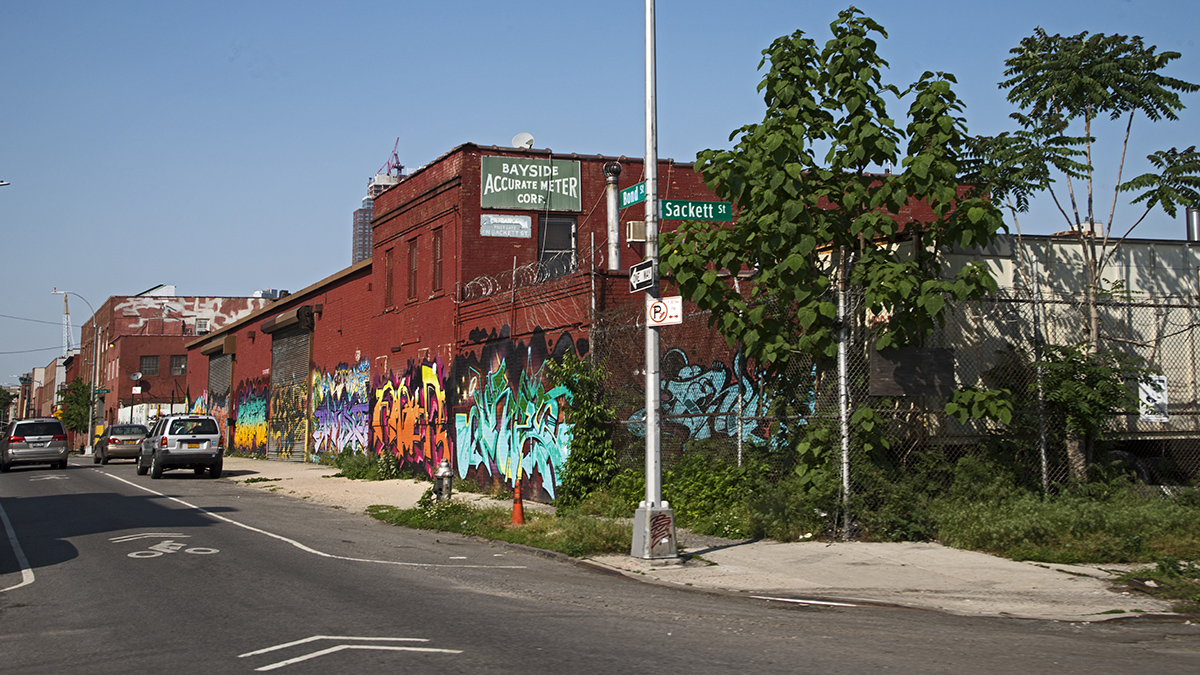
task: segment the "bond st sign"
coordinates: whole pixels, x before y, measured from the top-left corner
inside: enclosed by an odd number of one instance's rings
[[[564,211],[582,211],[580,161],[525,157],[482,156],[481,161],[481,208]]]

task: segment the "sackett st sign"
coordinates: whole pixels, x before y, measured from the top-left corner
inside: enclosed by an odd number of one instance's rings
[[[483,156],[481,160],[481,209],[513,209],[567,211],[581,211],[581,196],[580,161],[516,157]]]

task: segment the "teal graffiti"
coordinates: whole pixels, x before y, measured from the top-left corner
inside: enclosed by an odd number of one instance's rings
[[[568,404],[572,401],[570,392],[561,385],[548,391],[542,386],[540,374],[529,378],[523,370],[515,387],[510,385],[504,360],[501,359],[486,377],[474,368],[470,369],[468,396],[474,401],[468,413],[455,414],[457,468],[460,476],[465,478],[468,468],[482,465],[490,471],[497,471],[514,486],[519,476],[541,475],[543,487],[552,498],[569,450],[572,436],[571,425],[565,422],[564,410],[560,410],[560,398]]]

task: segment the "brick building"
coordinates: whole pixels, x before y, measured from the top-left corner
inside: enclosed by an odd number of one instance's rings
[[[273,302],[268,298],[176,296],[174,286],[159,286],[134,296],[114,296],[107,299],[81,328],[81,347],[75,359],[75,372],[86,382],[91,382],[94,370],[98,372],[95,388],[106,390],[96,417],[96,426],[120,422],[142,422],[157,415],[186,410],[188,353],[185,345],[197,336],[222,327]],[[99,368],[93,368],[93,357],[98,353]]]
[[[547,150],[487,147],[464,143],[374,198],[373,257],[188,343],[190,369],[186,382],[194,408],[225,419],[229,448],[273,458],[314,461],[327,453],[371,451],[393,453],[403,462],[430,473],[447,458],[460,477],[512,483],[519,477],[532,495],[551,497],[572,436],[565,420],[566,392],[548,387],[541,373],[545,361],[568,352],[588,354],[597,317],[614,313],[641,314],[642,294],[629,294],[628,268],[643,259],[645,244],[620,240],[615,261],[609,254],[605,164],[620,164],[619,189],[643,180],[642,160],[599,156],[559,155]],[[661,198],[714,199],[689,165],[666,160],[657,168]],[[722,340],[706,328],[692,339],[696,361],[730,360]],[[643,220],[641,204],[621,210],[619,222]],[[631,383],[638,381],[636,366],[628,372]]]

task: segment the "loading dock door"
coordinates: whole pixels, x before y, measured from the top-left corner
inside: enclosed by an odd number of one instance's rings
[[[232,353],[209,356],[208,380],[209,414],[221,413],[222,418],[218,420],[221,426],[224,447],[229,449],[233,439],[228,437],[228,428],[225,423],[229,413],[229,396],[232,377]]]
[[[309,374],[311,334],[306,326],[300,325],[281,330],[272,334],[271,390],[270,394],[268,432],[268,458],[295,461],[305,461],[308,454],[308,435]]]

